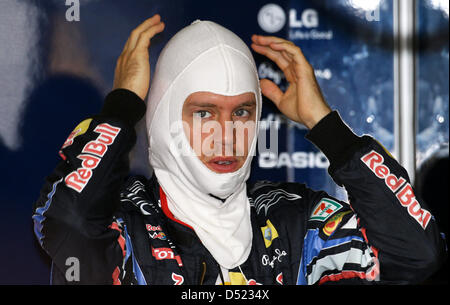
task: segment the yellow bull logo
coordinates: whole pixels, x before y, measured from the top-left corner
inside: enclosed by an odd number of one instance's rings
[[[339,224],[342,220],[345,215],[351,213],[351,211],[347,211],[345,212],[337,213],[337,214],[332,216],[328,222],[324,225],[323,229],[323,233],[328,236],[330,236],[336,229]]]

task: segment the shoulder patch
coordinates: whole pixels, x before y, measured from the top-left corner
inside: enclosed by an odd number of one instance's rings
[[[342,221],[343,217],[352,212],[349,210],[347,211],[338,213],[333,215],[327,222],[324,226],[322,230],[323,230],[323,232],[326,236],[330,236],[336,229],[341,221]]]
[[[69,146],[74,143],[73,142],[74,138],[85,133],[88,129],[92,120],[93,119],[87,119],[78,124],[75,128],[69,135],[68,137],[61,148],[61,150]]]
[[[335,212],[339,210],[343,207],[342,204],[339,203],[331,199],[327,198],[322,198],[319,202],[314,208],[309,220],[322,221],[322,222],[326,220]]]

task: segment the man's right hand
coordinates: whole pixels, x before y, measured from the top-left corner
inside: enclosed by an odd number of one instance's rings
[[[160,20],[160,16],[157,14],[146,20],[132,31],[118,60],[116,65],[113,89],[123,88],[132,91],[144,100],[149,90],[150,78],[150,70],[149,53],[150,39],[164,30],[165,24]]]

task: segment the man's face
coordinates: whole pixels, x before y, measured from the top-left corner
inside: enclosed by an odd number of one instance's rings
[[[256,120],[256,104],[255,95],[251,92],[233,96],[227,96],[216,94],[209,92],[194,92],[186,100],[183,106],[182,113],[182,119],[184,123],[184,130],[191,146],[198,157],[208,168],[217,173],[224,173],[233,172],[242,167],[248,155],[250,146],[253,140]]]

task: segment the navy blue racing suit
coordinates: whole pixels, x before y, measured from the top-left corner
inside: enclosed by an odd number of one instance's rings
[[[145,113],[145,103],[132,92],[124,89],[117,89],[108,94],[101,113],[80,123],[69,136],[60,152],[62,160],[48,177],[34,208],[33,216],[35,235],[52,260],[51,283],[56,284],[165,284],[169,285],[190,284],[198,285],[205,284],[338,284],[347,283],[370,284],[399,284],[420,283],[435,272],[446,256],[445,243],[427,206],[415,195],[406,171],[378,142],[368,135],[359,137],[342,121],[337,111],[331,112],[309,131],[306,138],[315,144],[327,157],[330,162],[328,172],[337,184],[344,187],[348,193],[349,203],[339,200],[322,191],[315,191],[300,183],[261,181],[247,186],[251,207],[251,219],[253,234],[252,248],[248,259],[239,267],[229,270],[226,275],[199,239],[192,228],[172,216],[167,206],[166,198],[155,176],[150,178],[129,176],[128,155],[136,140],[135,125]],[[79,270],[76,276],[68,271],[75,259]]]

